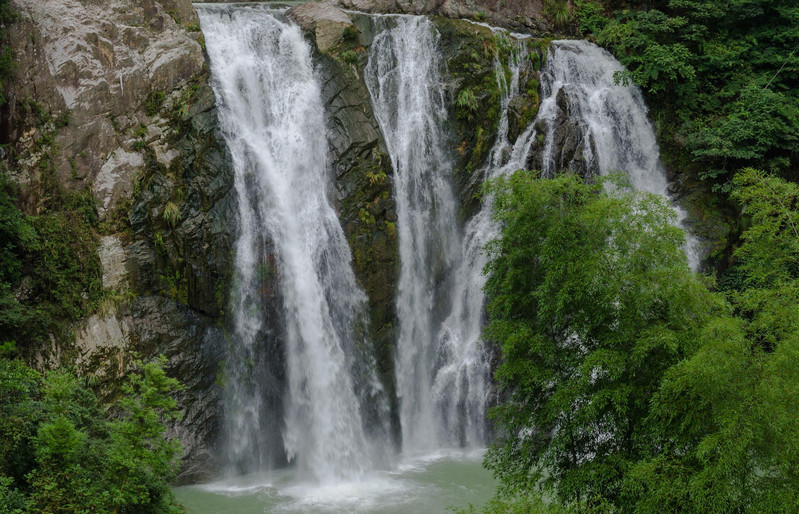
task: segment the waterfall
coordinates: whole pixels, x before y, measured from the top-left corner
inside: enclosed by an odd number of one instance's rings
[[[367,299],[355,281],[349,247],[328,194],[332,185],[320,81],[315,72],[310,48],[298,27],[269,6],[197,6],[210,59],[221,128],[232,158],[240,219],[231,302],[232,329],[225,369],[225,445],[231,466],[239,472],[268,469],[292,461],[302,475],[323,482],[357,478],[385,461],[388,449],[386,403],[369,349]],[[392,162],[400,264],[396,305],[399,323],[395,370],[404,452],[409,454],[454,446],[482,446],[486,441],[486,409],[491,391],[490,352],[483,343],[485,245],[501,232],[492,218],[493,197],[484,197],[479,211],[461,227],[457,221],[458,203],[450,181],[453,171],[447,122],[446,71],[435,26],[424,16],[373,16],[376,31],[363,77]],[[508,110],[532,66],[527,44],[499,33],[495,36],[509,38],[510,57],[507,63],[495,59],[495,77],[502,94],[496,139],[482,173],[485,181],[534,165],[536,152],[542,169],[549,174],[565,166],[564,148],[558,142],[565,118],[581,141],[574,151],[585,171],[603,174],[617,169],[627,172],[635,189],[666,195],[667,183],[641,94],[635,87],[615,86],[612,74],[622,66],[605,51],[585,41],[555,41],[541,73],[542,101],[537,118],[510,144]]]
[[[585,170],[591,173],[606,174],[613,171],[621,171],[627,174],[634,189],[668,197],[666,173],[660,161],[659,149],[653,128],[647,117],[648,111],[640,91],[636,86],[615,85],[614,74],[622,69],[622,65],[607,51],[585,40],[552,41],[544,70],[541,75],[542,98],[538,119],[546,128],[541,169],[544,173],[550,175],[564,165],[563,145],[559,148],[556,141],[557,119],[565,114],[571,122],[577,124],[584,140],[581,145]],[[685,248],[691,268],[698,269],[699,260],[694,239],[689,236]],[[680,224],[685,219],[685,212],[675,206]]]
[[[447,300],[436,287],[456,262],[457,250],[456,200],[449,180],[453,164],[446,149],[445,122],[447,117],[443,81],[444,66],[438,46],[438,34],[431,22],[423,16],[391,16],[375,18],[381,33],[376,36],[370,49],[365,75],[375,114],[384,136],[394,169],[394,185],[398,219],[397,225],[401,266],[397,302],[399,329],[395,365],[404,451],[409,452],[433,449],[448,442],[446,433],[442,430],[431,394],[436,366],[434,339],[438,312]]]
[[[486,278],[482,272],[487,262],[483,247],[499,235],[499,226],[492,220],[493,198],[487,197],[482,201],[481,210],[470,219],[464,228],[459,261],[453,275],[451,290],[452,304],[449,314],[440,327],[436,339],[437,360],[442,364],[435,377],[433,388],[433,397],[448,433],[457,434],[462,445],[478,446],[486,443],[485,423],[490,391],[490,353],[481,340],[485,297],[483,290]],[[511,151],[509,161],[502,163],[510,146],[508,138],[508,111],[511,100],[519,93],[520,76],[524,67],[530,65],[526,44],[514,38],[506,42],[511,49],[508,63],[502,63],[495,57],[494,66],[497,85],[502,93],[500,116],[495,143],[489,154],[488,164],[483,171],[484,180],[490,180],[502,174],[514,171],[522,166],[526,137],[519,137],[518,148]],[[506,75],[506,64],[511,75],[509,81]],[[496,34],[497,38],[507,38],[501,34]]]
[[[366,322],[365,294],[356,285],[348,244],[326,191],[330,186],[324,113],[319,81],[315,74],[309,46],[298,27],[267,7],[198,6],[212,71],[212,84],[217,98],[221,128],[232,157],[239,208],[240,233],[235,252],[235,282],[231,307],[234,329],[229,346],[226,373],[226,428],[230,460],[242,470],[256,470],[271,466],[268,450],[271,441],[282,441],[282,451],[288,461],[295,461],[300,474],[323,482],[359,477],[373,465],[378,441],[372,441],[363,419],[359,390],[378,387],[375,382],[366,385],[353,378],[357,351]],[[270,284],[277,284],[279,332],[269,333],[264,299]],[[282,391],[266,395],[265,381]],[[264,397],[278,397],[276,404],[264,405]],[[266,344],[270,337],[279,339],[279,344]],[[272,353],[264,356],[267,346]]]

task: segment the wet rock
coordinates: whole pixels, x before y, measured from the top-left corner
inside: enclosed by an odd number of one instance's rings
[[[548,169],[573,172],[587,178],[591,178],[599,173],[599,167],[593,156],[597,155],[595,143],[589,129],[580,123],[580,118],[566,88],[562,88],[558,92],[556,98],[556,111],[554,115],[537,121],[535,129],[539,136],[534,146],[527,164],[527,169],[543,170]],[[547,153],[549,147],[545,142],[545,134],[552,133],[553,140],[551,148],[551,153]]]
[[[317,48],[322,52],[326,52],[335,46],[343,40],[345,33],[350,27],[355,28],[349,16],[342,10],[328,3],[306,3],[292,8],[286,14],[299,24],[301,28],[314,34]]]

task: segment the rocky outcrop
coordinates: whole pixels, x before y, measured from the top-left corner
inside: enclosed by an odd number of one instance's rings
[[[215,384],[224,338],[221,326],[227,300],[235,225],[232,176],[223,144],[218,137],[214,96],[210,89],[197,16],[189,0],[49,0],[11,0],[20,18],[9,30],[10,43],[19,65],[6,91],[7,104],[1,110],[0,139],[9,145],[9,175],[19,186],[21,208],[29,215],[59,208],[48,197],[47,186],[74,192],[91,191],[98,215],[93,230],[102,271],[103,300],[98,312],[74,326],[75,339],[50,337],[52,344],[38,348],[30,360],[42,367],[71,365],[80,373],[96,376],[99,390],[108,398],[114,398],[119,379],[136,359],[164,354],[169,358],[168,371],[187,386],[181,394],[184,417],[172,429],[182,438],[186,454],[182,481],[209,477],[214,468],[209,448],[217,438],[219,391]]]
[[[544,159],[548,158],[552,161],[546,169],[551,169],[576,173],[587,178],[595,176],[599,173],[598,163],[593,160],[586,160],[584,156],[589,155],[597,155],[595,142],[589,130],[580,124],[580,117],[578,112],[573,112],[575,108],[565,88],[558,90],[555,103],[555,114],[545,119],[541,119],[537,121],[535,129],[540,138],[535,143],[526,167],[532,170],[545,170]],[[552,131],[552,153],[547,153],[547,146],[543,144],[544,136],[548,131]]]
[[[542,0],[332,0],[339,6],[360,11],[374,13],[398,13],[439,15],[454,19],[467,18],[493,25],[540,34],[547,34],[553,31],[552,25],[544,15],[544,4]]]
[[[291,9],[289,15],[302,29],[313,33],[316,46],[319,52],[326,53],[344,40],[348,30],[356,30],[349,16],[340,9],[326,3],[305,3]]]

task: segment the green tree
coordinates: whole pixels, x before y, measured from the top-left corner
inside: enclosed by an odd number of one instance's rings
[[[750,168],[737,174],[732,196],[741,205],[751,224],[742,236],[742,244],[736,251],[737,271],[744,279],[726,293],[734,312],[715,319],[704,330],[698,352],[669,370],[653,403],[652,419],[667,436],[659,454],[636,465],[627,486],[638,512],[662,511],[662,505],[673,505],[686,512],[791,512],[799,510],[799,376],[799,277],[799,186]]]
[[[179,467],[178,458],[183,451],[179,441],[167,437],[167,428],[163,422],[178,419],[179,413],[176,401],[170,394],[179,388],[179,382],[167,376],[162,367],[166,360],[162,357],[160,361],[144,365],[141,374],[133,375],[123,388],[124,395],[120,403],[123,414],[121,418],[110,423],[110,441],[107,466],[107,476],[114,512],[158,513],[171,511],[174,503],[169,483],[177,474]],[[175,512],[182,511],[176,507]]]
[[[679,157],[680,167],[693,164],[693,171],[702,178],[727,183],[731,172],[749,165],[789,175],[797,170],[796,148],[799,141],[799,70],[799,8],[782,0],[755,0],[743,2],[729,2],[725,0],[671,0],[618,5],[612,0],[581,0],[576,3],[578,23],[583,34],[592,37],[618,57],[628,70],[617,75],[620,80],[634,82],[644,89],[661,129],[666,150]]]
[[[502,481],[501,493],[512,499],[546,492],[568,506],[600,512],[793,512],[799,510],[799,325],[799,186],[766,173],[748,168],[736,175],[732,197],[739,203],[749,224],[735,253],[734,280],[722,280],[721,293],[712,293],[686,269],[679,230],[670,225],[673,217],[664,201],[601,185],[586,185],[570,175],[545,182],[521,172],[495,185],[502,238],[490,246],[488,291],[490,321],[485,335],[501,344],[502,360],[496,374],[507,398],[494,413],[507,434],[488,452],[486,463]]]
[[[551,180],[540,180],[531,172],[518,172],[509,179],[497,182],[491,189],[496,196],[496,219],[503,225],[501,238],[488,246],[491,261],[487,267],[490,322],[484,335],[502,346],[502,359],[495,376],[508,397],[493,413],[506,435],[487,452],[486,465],[502,480],[502,490],[509,494],[537,491],[555,495],[564,503],[618,502],[627,469],[651,450],[657,435],[646,421],[651,400],[665,371],[692,350],[696,336],[717,300],[690,273],[682,247],[685,237],[674,224],[674,212],[663,198],[630,191],[617,180],[611,183],[613,193],[605,193],[606,183],[586,184],[578,177],[567,174]]]
[[[182,512],[172,495],[169,483],[176,476],[181,449],[179,442],[168,438],[166,423],[178,415],[176,402],[171,396],[179,386],[163,372],[164,359],[139,366],[127,379],[122,389],[124,394],[113,413],[99,407],[96,397],[83,381],[68,372],[56,371],[39,374],[18,361],[0,359],[0,495],[0,512],[43,513],[100,512],[159,513]]]

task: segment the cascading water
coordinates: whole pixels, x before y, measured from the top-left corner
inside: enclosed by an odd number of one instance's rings
[[[356,478],[373,465],[375,447],[389,445],[373,443],[364,426],[358,392],[376,385],[356,383],[353,374],[359,326],[365,326],[365,294],[356,286],[349,247],[326,191],[329,184],[327,146],[323,106],[309,48],[299,28],[265,7],[198,7],[210,60],[221,125],[234,165],[240,217],[240,235],[236,249],[236,275],[232,311],[236,326],[227,361],[226,411],[228,444],[231,461],[247,471],[264,467],[264,450],[272,439],[281,437],[286,458],[296,461],[299,472],[323,481]],[[270,377],[275,382],[285,381],[281,410],[264,412],[262,372],[258,369],[263,360],[265,323],[262,302],[266,275],[279,284],[282,355],[271,355],[266,358],[284,362],[285,377]],[[282,412],[278,434],[264,428],[263,421]]]
[[[483,247],[498,235],[498,228],[492,218],[493,199],[489,196],[483,199],[481,210],[468,221],[464,229],[459,262],[453,274],[451,290],[452,307],[448,316],[441,325],[436,338],[437,359],[440,364],[433,383],[433,398],[447,433],[456,434],[461,444],[477,446],[486,443],[485,424],[490,391],[490,353],[482,343],[483,313],[485,296],[483,292],[485,277],[482,272],[487,260]],[[508,138],[508,109],[511,101],[519,92],[520,75],[524,67],[530,64],[526,47],[521,41],[498,34],[510,48],[509,63],[503,63],[496,57],[494,65],[497,84],[502,92],[500,117],[495,143],[489,155],[489,161],[484,171],[484,180],[489,180],[520,167],[521,150],[512,151],[510,161],[503,164],[503,157],[510,145]],[[518,146],[524,146],[524,141],[522,136]],[[506,77],[506,64],[511,78]]]
[[[371,47],[365,77],[376,115],[385,139],[393,165],[398,220],[397,225],[401,263],[397,307],[400,328],[395,365],[404,451],[411,452],[433,449],[450,442],[441,427],[431,394],[436,366],[434,339],[437,311],[446,298],[437,294],[436,283],[455,263],[458,238],[455,197],[448,179],[453,167],[445,147],[444,123],[447,118],[442,74],[444,68],[438,47],[438,34],[431,22],[423,16],[390,16],[375,18],[379,29],[383,29],[375,38]]]
[[[585,169],[590,173],[606,174],[613,171],[621,171],[627,174],[634,189],[668,197],[666,174],[659,157],[659,149],[653,128],[647,117],[647,109],[640,90],[633,85],[615,85],[614,74],[624,67],[607,51],[589,42],[581,40],[552,41],[546,63],[541,75],[542,97],[538,118],[545,126],[544,150],[541,161],[542,171],[549,176],[563,166],[564,157],[557,152],[563,152],[566,145],[558,145],[556,139],[557,119],[563,115],[563,107],[567,110],[565,114],[571,122],[577,124],[584,140],[581,145]],[[698,269],[699,260],[693,239],[689,237],[685,252],[693,269]],[[676,207],[680,223],[685,217],[685,213]],[[567,102],[558,101],[561,94],[566,96]]]

